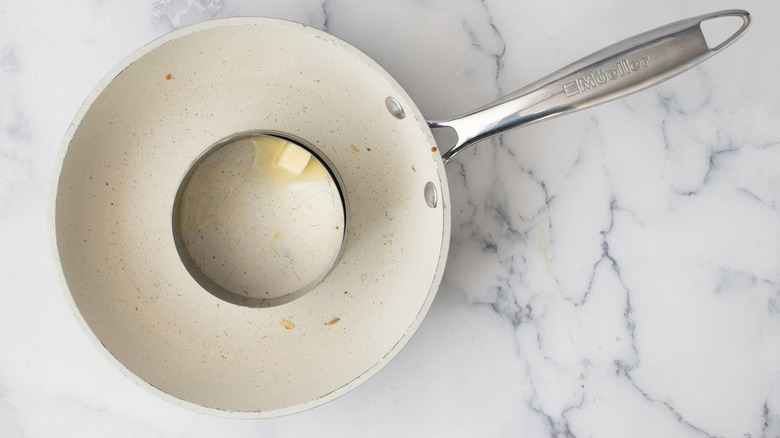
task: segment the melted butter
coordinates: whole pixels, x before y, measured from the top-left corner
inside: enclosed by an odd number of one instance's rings
[[[300,175],[296,175],[276,166],[283,151],[291,143],[284,139],[271,136],[256,136],[252,138],[252,142],[254,149],[254,156],[253,165],[258,169],[271,178],[282,183],[288,183],[318,181],[326,181],[332,179],[327,170],[318,159],[312,157]]]

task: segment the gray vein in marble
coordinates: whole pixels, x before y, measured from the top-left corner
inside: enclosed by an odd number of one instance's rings
[[[522,147],[522,145],[509,145],[504,136],[499,136],[495,138],[498,148],[503,149],[512,159],[518,171],[526,176],[535,184],[539,187],[544,195],[545,200],[543,205],[529,217],[521,218],[528,222],[534,221],[538,216],[549,211],[550,204],[554,201],[555,196],[551,195],[545,182],[545,181],[538,177],[532,169],[525,166],[520,162],[514,149],[514,147]],[[570,168],[568,172],[572,172]]]
[[[674,416],[677,422],[691,431],[702,435],[708,438],[712,437],[713,435],[687,421],[683,415],[678,412],[668,403],[654,399],[641,388],[636,383],[630,375],[629,371],[621,367],[618,372],[629,381],[631,385],[647,402],[659,405]]]
[[[582,396],[578,404],[569,407],[561,412],[560,418],[555,417],[534,404],[538,396],[536,392],[536,388],[534,388],[532,397],[528,404],[529,409],[542,419],[551,438],[576,438],[576,436],[571,429],[570,422],[565,420],[565,414],[576,408],[581,407],[584,402],[584,396]]]
[[[519,217],[524,223],[522,229],[508,209],[508,189],[502,180],[496,178],[491,183],[481,206],[476,205],[470,196],[466,202],[470,210],[468,220],[461,222],[457,225],[459,229],[470,229],[469,236],[460,236],[479,242],[483,252],[490,252],[497,255],[506,275],[497,277],[494,285],[489,288],[488,294],[492,297],[491,308],[516,326],[527,316],[528,308],[524,312],[512,292],[512,278],[520,277],[515,268],[517,264],[514,255],[505,256],[500,254],[496,240],[505,240],[511,245],[529,240],[527,224],[534,221],[539,212],[531,218]],[[494,65],[494,73],[492,84],[495,90],[495,98],[505,94],[500,85],[500,78],[503,73],[506,44],[502,35],[495,23],[487,3],[483,1],[460,6],[461,23],[473,47],[487,56]],[[491,154],[495,163],[498,149],[506,149],[503,136],[498,136],[471,149],[473,154]],[[491,214],[495,231],[501,235],[493,235],[478,224],[476,218],[477,213],[483,210]],[[462,178],[464,187],[468,187],[469,169],[459,162],[458,175]]]
[[[696,113],[708,108],[712,97],[712,89],[711,87],[707,90],[705,98],[699,101],[697,105],[691,108],[686,108],[679,101],[675,92],[668,95],[658,94],[658,101],[665,110],[666,117],[664,119],[662,123],[662,129],[665,133],[667,129],[668,116],[677,116],[690,117]],[[671,149],[671,143],[666,136],[665,149]]]
[[[722,267],[714,274],[718,279],[713,290],[713,294],[718,295],[741,294],[745,291],[756,291],[762,288],[766,291],[764,297],[766,301],[766,310],[771,315],[780,316],[780,283],[776,280],[769,279],[760,277],[754,273],[740,270],[731,269],[727,267]]]
[[[621,372],[630,379],[630,372],[640,364],[640,351],[637,345],[636,332],[636,322],[633,316],[633,308],[631,300],[631,291],[626,284],[622,276],[622,271],[618,259],[610,253],[609,238],[615,227],[615,214],[619,209],[617,202],[613,195],[610,204],[610,222],[608,228],[602,232],[602,248],[603,252],[602,259],[598,262],[608,261],[612,270],[625,294],[624,312],[625,326],[629,334],[631,348],[633,352],[633,363],[629,364],[619,359],[615,361],[616,371],[619,376]]]
[[[15,46],[5,46],[0,57],[0,74],[5,86],[0,95],[0,141],[0,205],[11,203],[17,196],[21,196],[18,189],[22,183],[35,181],[33,173],[37,154],[33,147],[33,131],[26,115],[23,111],[20,103],[24,97],[19,90],[19,76],[24,70],[24,66],[17,57]],[[10,211],[4,208],[0,211]]]
[[[523,306],[517,301],[517,297],[512,292],[513,288],[511,287],[509,278],[498,279],[502,285],[495,285],[490,288],[492,299],[489,303],[483,303],[490,306],[493,311],[506,320],[514,327],[518,326],[531,318],[531,307],[528,305]],[[510,275],[515,273],[510,271]]]
[[[493,218],[504,232],[500,237],[507,240],[510,244],[526,243],[532,240],[533,229],[532,225],[538,224],[541,218],[549,211],[550,205],[554,198],[549,192],[544,181],[538,178],[531,169],[525,168],[519,161],[511,146],[507,144],[505,136],[497,136],[489,141],[493,146],[494,161],[501,159],[497,156],[499,149],[511,157],[517,173],[524,175],[544,193],[544,203],[528,215],[519,214],[516,218],[508,212],[511,193],[508,193],[506,185],[499,175],[495,177],[486,196],[483,206],[487,211],[493,212]],[[552,226],[547,219],[548,229]]]
[[[711,110],[714,89],[710,88],[702,91],[703,96],[686,106],[680,103],[676,93],[665,95],[658,95],[658,100],[665,112],[661,125],[661,129],[664,139],[665,150],[670,153],[675,149],[685,148],[688,144],[681,144],[670,136],[670,124],[674,119],[677,124],[681,123],[678,119],[683,119],[689,125],[694,125],[698,120],[721,119],[725,121],[730,118],[730,114],[717,111],[713,114]],[[701,189],[712,181],[713,175],[717,174],[723,164],[729,162],[742,159],[743,149],[750,148],[757,150],[765,150],[780,144],[776,141],[770,141],[764,144],[755,145],[747,144],[742,140],[734,139],[727,128],[718,126],[717,122],[713,128],[716,135],[715,141],[705,140],[709,158],[706,164],[706,171],[697,187],[683,189],[677,188],[672,184],[673,191],[680,196],[693,196],[698,195]],[[759,194],[747,187],[737,187],[741,192],[767,207],[775,209],[778,205],[775,201]]]
[[[615,372],[618,377],[631,380],[630,371],[639,364],[639,350],[636,344],[635,331],[636,323],[633,317],[633,309],[631,301],[631,293],[623,279],[619,261],[610,253],[609,240],[610,234],[615,226],[615,213],[619,208],[613,195],[610,205],[610,221],[608,227],[601,231],[602,239],[602,254],[592,267],[592,273],[586,291],[581,300],[574,300],[567,298],[576,308],[580,308],[587,302],[594,283],[597,271],[602,264],[608,263],[609,269],[616,277],[625,295],[625,306],[623,315],[625,326],[629,334],[632,353],[632,358],[630,362],[620,359],[614,360]],[[575,436],[570,427],[570,423],[567,419],[567,413],[582,407],[585,396],[581,394],[579,403],[572,403],[558,414],[545,412],[540,407],[535,406],[538,395],[538,389],[532,380],[533,394],[529,406],[540,415],[547,419],[548,428],[551,436],[562,436],[571,437]],[[546,350],[542,339],[537,334],[537,349],[542,352]],[[546,357],[546,359],[556,363],[553,359]],[[548,208],[549,206],[549,194],[548,196]]]
[[[727,163],[740,160],[743,153],[744,146],[740,146],[732,138],[727,138],[723,143],[727,145],[717,149],[711,150],[708,163],[708,168],[701,186],[708,184],[714,179],[721,167]],[[765,193],[763,196],[754,190],[755,187],[745,187],[738,182],[735,187],[738,192],[766,207],[772,209],[778,209],[777,201],[772,198],[771,194]],[[775,143],[754,147],[758,150],[768,150],[780,143]],[[697,190],[678,194],[688,196],[698,194],[698,188]],[[719,134],[719,137],[725,137],[725,134]]]
[[[523,234],[514,224],[514,220],[507,210],[508,196],[504,187],[494,180],[491,184],[484,201],[478,206],[470,196],[466,200],[466,204],[469,208],[468,220],[459,220],[457,225],[458,229],[471,229],[468,238],[479,242],[483,252],[498,253],[498,248],[496,243],[497,237],[509,239],[514,242],[523,240]],[[502,236],[493,236],[482,229],[477,222],[476,215],[481,209],[492,213],[492,217],[494,224],[498,225],[498,230],[502,232]],[[457,176],[461,178],[463,187],[468,187],[469,174],[465,165],[457,161],[453,161],[448,166],[458,166]],[[496,148],[491,149],[495,160]],[[491,142],[500,142],[500,138],[491,140]],[[479,153],[488,153],[488,151],[482,151]]]
[[[621,276],[621,270],[619,262],[609,252],[608,236],[614,227],[614,213],[617,209],[616,202],[613,200],[611,207],[612,215],[612,221],[608,230],[602,233],[604,236],[604,255],[602,260],[608,260],[611,264],[613,270],[617,276],[620,283],[626,293],[626,299],[624,315],[631,340],[631,345],[635,359],[634,363],[627,363],[619,359],[614,362],[616,375],[627,380],[634,389],[648,402],[661,405],[675,417],[677,422],[691,431],[701,434],[707,437],[713,436],[704,430],[691,423],[679,412],[668,403],[653,398],[634,381],[631,375],[632,371],[641,365],[640,352],[635,334],[636,334],[636,322],[633,318],[633,309],[631,301],[631,291],[625,284]],[[745,274],[723,273],[723,276],[730,279],[737,277],[745,277]],[[748,281],[757,282],[756,277],[746,273]]]
[[[16,51],[14,47],[8,46],[2,49],[2,55],[0,55],[0,69],[6,72],[18,72],[22,69],[16,56]]]
[[[580,308],[586,303],[596,277],[596,272],[601,264],[608,263],[609,269],[613,272],[625,294],[625,306],[624,315],[626,327],[630,335],[634,361],[630,364],[618,358],[614,362],[616,376],[630,380],[630,370],[639,364],[639,352],[636,344],[635,333],[636,324],[632,316],[633,309],[631,304],[630,291],[622,279],[620,266],[616,258],[609,251],[608,237],[614,227],[614,213],[617,209],[616,202],[613,197],[610,207],[611,215],[609,227],[601,232],[602,236],[602,256],[593,266],[592,273],[587,290],[580,301],[568,299],[575,307]],[[552,422],[552,414],[543,413],[540,409],[533,409],[550,420],[551,436],[560,437],[560,436],[571,437],[577,436],[570,430],[570,422],[567,418],[568,413],[582,408],[585,401],[584,393],[581,393],[579,402],[569,406],[560,412],[560,420]],[[539,339],[539,350],[543,351],[544,347]],[[534,384],[534,399],[536,396],[536,388]],[[587,363],[582,368],[587,369]],[[632,386],[636,387],[632,381]]]
[[[478,303],[487,305],[503,319],[507,321],[516,328],[522,324],[538,324],[537,318],[544,318],[544,314],[534,316],[530,305],[523,306],[519,303],[510,279],[520,275],[514,270],[515,260],[510,257],[505,263],[502,259],[502,266],[507,267],[507,276],[497,278],[498,284],[491,287],[488,299]],[[638,352],[634,338],[635,323],[632,318],[632,309],[629,291],[620,277],[621,273],[618,261],[610,254],[607,240],[614,225],[614,215],[608,228],[602,232],[603,240],[603,252],[602,256],[593,268],[595,277],[595,271],[600,264],[609,263],[611,269],[618,278],[626,294],[626,301],[624,315],[627,328],[630,334],[633,353],[635,360],[630,363],[619,360],[615,360],[616,373],[629,377],[628,373],[638,362]],[[580,394],[578,401],[569,404],[564,410],[547,412],[538,404],[539,391],[544,389],[538,387],[529,374],[529,379],[533,392],[528,403],[529,408],[543,419],[551,437],[575,437],[566,418],[566,413],[581,407],[584,401],[584,395]],[[543,353],[548,349],[537,331],[536,342],[536,349]],[[555,363],[554,359],[544,356],[547,363]],[[582,301],[574,303],[576,307],[582,306],[587,298]],[[618,208],[613,200],[611,208],[613,212]],[[534,371],[535,365],[528,363],[532,373],[540,370]]]
[[[198,22],[215,18],[222,9],[222,0],[158,0],[153,3],[152,8],[153,23],[156,24],[162,19],[168,22],[173,29],[177,29]]]
[[[616,376],[629,382],[645,400],[665,407],[683,427],[697,434],[708,436],[707,432],[689,422],[686,418],[667,403],[652,398],[632,379],[631,372],[640,365],[639,349],[636,337],[636,322],[633,316],[631,293],[624,280],[620,262],[610,251],[609,241],[611,233],[615,227],[615,212],[624,210],[637,221],[636,215],[632,212],[620,207],[613,193],[610,203],[610,223],[602,232],[602,255],[593,266],[588,292],[592,289],[596,271],[600,265],[606,263],[617,278],[625,294],[625,307],[623,316],[626,329],[629,333],[632,357],[629,361],[623,358],[614,361]],[[487,305],[515,328],[523,324],[538,324],[529,305],[522,306],[517,299],[511,279],[522,275],[514,268],[516,260],[510,257],[506,259],[499,257],[508,275],[496,277],[496,283],[490,289],[487,299],[478,302],[478,304]],[[495,184],[490,187],[484,209],[493,212],[496,223],[512,235],[528,234],[528,230],[519,228],[514,223],[515,218],[509,215],[506,208],[506,189]],[[556,410],[547,413],[537,404],[538,390],[532,379],[533,394],[529,402],[529,407],[541,417],[544,418],[551,436],[574,436],[566,419],[566,413],[581,406],[573,403],[559,414]],[[733,142],[729,139],[725,148],[714,149],[710,156],[711,168],[716,166],[719,159],[739,152],[734,146]],[[545,195],[545,212],[555,199],[544,183],[534,176],[532,171],[525,172],[541,186]],[[493,139],[493,146],[505,150],[516,161],[516,156],[504,143],[502,138]],[[479,238],[483,233],[478,225],[474,223],[474,211],[467,225],[474,229],[471,236]],[[570,301],[577,307],[584,305],[588,299],[587,293],[579,300]],[[537,335],[537,349],[542,352],[546,350],[543,340]],[[468,179],[465,171],[462,167],[460,172],[464,181]],[[579,156],[567,174],[580,163]],[[469,198],[469,205],[476,209],[476,205]],[[535,365],[528,363],[532,370]],[[540,210],[536,215],[544,213]],[[493,249],[498,252],[494,244]]]
[[[11,140],[17,143],[26,144],[31,140],[31,130],[28,122],[24,115],[20,112],[16,111],[11,121],[6,126],[6,132]],[[13,151],[13,150],[9,152],[9,158],[14,159],[18,159],[20,154],[19,150]],[[16,157],[10,157],[11,153]]]
[[[508,200],[506,188],[495,182],[489,188],[487,198],[483,206],[484,210],[493,214],[494,224],[504,231],[503,238],[514,237],[514,243],[527,242],[530,236],[555,199],[544,182],[534,175],[532,170],[524,170],[517,163],[517,156],[507,147],[501,137],[494,139],[493,160],[497,160],[496,151],[501,150],[508,153],[516,166],[541,188],[544,194],[544,204],[530,217],[520,218],[523,222],[522,227],[515,223],[517,218],[510,215],[506,207]],[[488,306],[498,315],[516,328],[522,325],[530,324],[536,326],[545,316],[541,314],[535,315],[530,304],[523,305],[518,300],[518,290],[527,288],[523,285],[522,274],[515,266],[526,264],[524,260],[515,259],[514,255],[504,256],[497,254],[506,275],[497,276],[487,295],[482,297],[475,304]],[[543,418],[551,436],[575,436],[565,418],[566,413],[583,405],[584,397],[581,393],[577,402],[568,404],[562,412],[555,409],[547,413],[538,401],[539,391],[544,390],[534,383],[534,379],[529,375],[533,393],[529,401],[529,408]],[[592,288],[596,270],[602,263],[609,263],[611,268],[619,278],[620,274],[619,262],[609,253],[608,239],[614,223],[614,212],[617,207],[614,197],[611,207],[613,216],[608,227],[602,231],[602,256],[594,265],[589,287]],[[633,338],[634,327],[629,292],[622,279],[619,279],[626,294],[625,323],[632,339],[633,357],[639,357]],[[470,198],[467,203],[473,208],[470,220],[462,225],[472,229],[471,237],[478,240],[489,236],[475,221],[474,216],[478,209]],[[555,360],[544,353],[548,348],[537,330],[535,349],[542,354],[547,364],[555,364]],[[615,366],[624,367],[635,366],[637,359],[630,362],[617,362]],[[458,175],[467,183],[468,178],[462,164]],[[570,301],[577,307],[581,307],[587,300],[586,296],[581,300]],[[526,362],[532,373],[538,373],[537,364]],[[569,170],[569,174],[580,163],[579,158]],[[546,226],[551,235],[553,226],[548,220]],[[498,254],[498,248],[494,243],[493,248]],[[517,278],[520,284],[513,284]],[[519,346],[521,350],[528,347]]]
[[[708,166],[707,175],[705,176],[704,183],[706,184],[712,174],[713,170],[715,170],[719,160],[726,159],[734,156],[739,153],[739,149],[733,142],[729,141],[729,147],[711,151],[708,162]]]
[[[679,139],[672,138],[670,125],[674,122],[679,125],[684,120],[686,126],[694,126],[698,120],[706,120],[725,116],[712,112],[713,87],[709,87],[700,91],[698,98],[694,99],[687,98],[694,101],[686,104],[681,102],[677,92],[666,95],[658,93],[658,101],[664,111],[664,116],[661,122],[661,130],[664,140],[664,147],[668,154],[674,149],[687,148],[691,140],[695,141],[698,133],[686,130],[685,134],[692,134],[693,138],[687,138],[682,144]],[[719,154],[730,152],[738,152],[742,144],[733,140],[726,129],[720,128],[716,124],[715,128],[717,135],[715,142],[699,139],[705,142],[710,154],[709,168],[700,185],[696,189],[681,192],[677,189],[677,193],[687,195],[696,194],[701,187],[706,184],[710,173],[713,169]]]
[[[506,51],[506,44],[502,35],[494,23],[490,10],[485,0],[481,0],[480,4],[487,26],[489,30],[488,35],[494,37],[496,41],[493,48],[488,47],[489,43],[485,41],[481,41],[483,33],[476,30],[484,22],[471,23],[472,14],[462,17],[462,22],[464,30],[466,31],[473,46],[480,51],[488,55],[494,60],[496,72],[494,78],[498,97],[504,94],[499,84],[499,80],[500,76],[503,72],[504,58]]]
[[[780,316],[780,288],[775,287],[775,295],[769,298],[767,303],[768,311],[772,314],[776,316]]]
[[[330,0],[324,0],[321,5],[321,10],[323,15],[320,29],[328,33],[329,29],[330,15],[329,11],[330,7]]]
[[[780,415],[770,410],[768,403],[769,402],[765,402],[763,406],[763,424],[761,429],[762,433],[761,437],[764,438],[776,437],[780,437]]]
[[[772,141],[774,142],[769,142],[765,144],[761,144],[756,146],[757,149],[763,150],[773,148],[779,146],[780,146],[780,141]]]
[[[736,190],[741,193],[758,202],[763,205],[774,209],[776,208],[776,204],[774,203],[768,203],[759,196],[752,192],[746,188],[742,187],[740,187]]]
[[[477,207],[470,196],[466,200],[466,206],[470,208],[466,220],[459,220],[455,226],[460,229],[474,228],[475,220],[475,216],[477,212]],[[469,176],[463,163],[458,161],[451,161],[448,165],[448,170],[457,167],[456,175],[462,182],[463,187],[468,187]],[[480,242],[481,246],[483,252],[496,252],[497,247],[483,238]],[[458,235],[454,232],[452,238],[456,245],[463,239],[457,239]],[[475,231],[471,231],[469,238],[476,238],[478,241],[481,237],[476,236]],[[461,208],[459,218],[463,216],[463,211]],[[451,183],[452,185],[452,179],[450,179]]]
[[[488,210],[494,212],[493,218],[504,232],[501,238],[507,239],[510,243],[516,243],[523,240],[523,233],[514,225],[514,219],[507,210],[508,196],[506,188],[503,184],[499,183],[494,180],[488,192],[483,206]]]

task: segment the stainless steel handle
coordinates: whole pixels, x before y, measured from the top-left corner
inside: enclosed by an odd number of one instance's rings
[[[664,26],[627,39],[598,51],[490,104],[450,120],[428,122],[432,128],[450,127],[456,132],[458,139],[454,147],[442,155],[445,163],[463,149],[479,141],[512,129],[557,116],[583,109],[625,96],[657,84],[681,73],[719,52],[743,35],[750,23],[750,14],[742,10],[728,10],[687,19]],[[703,22],[737,16],[742,20],[739,28],[712,48],[708,43],[701,26]]]

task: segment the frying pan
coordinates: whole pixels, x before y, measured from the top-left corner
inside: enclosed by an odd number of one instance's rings
[[[199,412],[230,417],[273,417],[312,408],[344,394],[375,374],[405,346],[427,312],[443,275],[450,237],[450,204],[444,164],[469,145],[507,130],[584,108],[643,89],[678,74],[727,47],[745,32],[751,18],[746,11],[730,10],[680,21],[614,44],[483,108],[452,120],[428,122],[397,82],[368,56],[331,35],[300,24],[265,18],[235,18],[211,21],[180,29],[145,46],[117,66],[93,91],[75,117],[62,145],[51,194],[50,227],[55,259],[72,308],[86,333],[114,365],[132,380],[168,401]],[[337,184],[345,218],[342,245],[332,266],[314,285],[281,301],[244,303],[221,296],[200,283],[177,249],[175,200],[186,174],[213,146],[246,133],[277,134],[305,145],[326,167]],[[702,32],[702,23],[736,20],[737,26],[715,40]],[[457,135],[456,145],[442,153],[430,128],[452,128]]]

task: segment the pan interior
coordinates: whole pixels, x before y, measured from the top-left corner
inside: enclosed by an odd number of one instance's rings
[[[330,401],[377,373],[407,342],[429,308],[442,276],[450,237],[449,199],[443,164],[427,123],[402,88],[371,59],[337,38],[300,24],[261,18],[234,18],[204,23],[176,31],[140,50],[116,68],[87,100],[66,137],[52,200],[53,234],[61,272],[76,312],[98,349],[128,377],[165,399],[198,411],[233,417],[269,417],[300,411]],[[213,145],[240,132],[284,132],[310,143],[339,175],[349,233],[329,274],[298,298],[273,306],[238,305],[209,292],[185,267],[171,229],[173,204],[187,170]],[[401,119],[388,112],[386,98],[392,97],[405,112]],[[426,186],[431,183],[439,202],[426,202]]]
[[[173,204],[172,221],[173,236],[182,262],[196,281],[208,291],[219,298],[234,304],[256,307],[280,305],[298,298],[315,286],[331,271],[344,247],[347,213],[338,176],[313,146],[288,134],[257,131],[233,135],[212,146],[192,165],[183,179]]]

